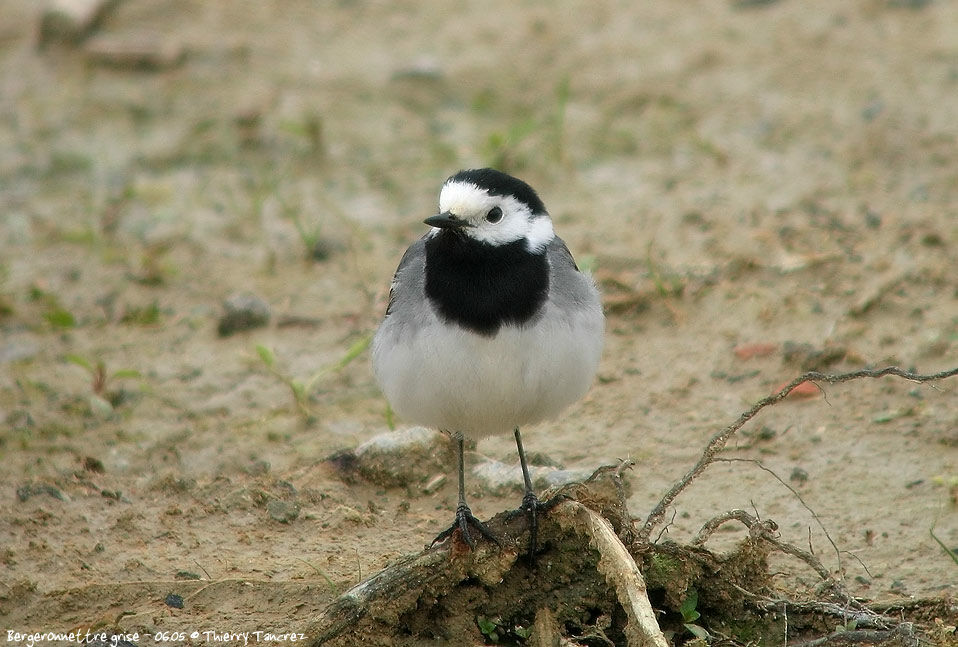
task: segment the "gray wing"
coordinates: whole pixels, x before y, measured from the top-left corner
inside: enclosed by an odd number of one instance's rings
[[[550,292],[550,299],[561,308],[577,309],[601,307],[599,295],[591,276],[579,270],[570,251],[562,239],[557,236],[551,241],[547,249],[547,254],[551,269]]]
[[[425,242],[425,235],[406,250],[402,257],[391,282],[388,303],[385,314],[387,316],[406,303],[412,300],[416,294],[424,294]]]

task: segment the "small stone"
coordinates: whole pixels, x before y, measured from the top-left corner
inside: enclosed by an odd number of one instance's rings
[[[864,121],[869,122],[873,121],[876,118],[885,110],[885,104],[881,99],[877,98],[870,102],[862,109],[861,114]]]
[[[876,229],[880,228],[882,222],[882,218],[880,213],[871,209],[866,207],[864,210],[864,218],[866,226],[870,229]]]
[[[587,480],[591,474],[590,470],[560,469],[555,469],[543,466],[529,467],[532,472],[531,477],[536,488],[549,489],[555,488],[572,483],[577,483]]]
[[[218,333],[222,338],[238,332],[265,326],[268,322],[270,317],[270,309],[268,304],[260,297],[252,293],[245,292],[232,295],[223,302],[224,312],[218,324]]]
[[[479,484],[487,492],[494,495],[504,495],[514,492],[522,492],[524,487],[521,469],[517,459],[515,465],[508,465],[499,461],[488,459],[475,465],[471,471],[472,482]],[[585,481],[592,473],[587,470],[568,470],[547,466],[529,465],[530,477],[536,490],[541,490],[556,487],[570,483]]]
[[[436,81],[441,79],[443,75],[441,64],[439,60],[433,57],[428,56],[424,56],[413,60],[395,69],[392,76],[393,80],[415,80]]]
[[[268,502],[266,507],[270,518],[281,523],[289,524],[299,516],[300,506],[294,502],[290,502],[274,499]]]
[[[420,427],[379,434],[354,449],[338,452],[326,459],[348,478],[356,473],[364,479],[383,486],[394,487],[425,482],[433,477],[437,472],[446,473],[454,466],[454,453],[446,435],[438,431]]]
[[[308,250],[307,249],[309,259],[314,261],[321,262],[329,259],[334,251],[334,245],[326,239],[321,238],[314,241]]]
[[[51,42],[76,43],[80,42],[91,34],[109,11],[118,4],[118,0],[51,0],[41,14],[39,33],[39,44],[43,46]]]
[[[172,608],[183,609],[184,607],[184,601],[183,597],[177,594],[171,593],[166,596],[165,601],[166,605]]]

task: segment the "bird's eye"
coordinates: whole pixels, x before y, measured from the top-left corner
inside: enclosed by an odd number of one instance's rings
[[[503,213],[500,207],[493,207],[486,215],[485,217],[487,221],[494,224],[498,222],[502,219]]]

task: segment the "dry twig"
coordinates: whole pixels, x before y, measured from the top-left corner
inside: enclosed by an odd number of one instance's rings
[[[797,387],[806,382],[823,382],[831,384],[840,383],[862,378],[878,378],[889,375],[920,383],[940,380],[958,375],[958,367],[932,374],[921,374],[911,373],[894,366],[881,369],[866,369],[840,374],[827,374],[815,371],[808,372],[794,379],[776,393],[766,397],[741,414],[737,420],[711,438],[697,463],[667,492],[649,514],[644,524],[637,532],[637,544],[647,544],[653,530],[664,518],[667,509],[679,495],[683,491],[712,463],[733,435],[764,408],[781,402]]]
[[[921,643],[915,634],[911,623],[902,623],[892,630],[853,630],[836,632],[820,638],[794,645],[791,647],[822,647],[834,645],[851,645],[862,644],[872,646],[884,645],[893,642],[910,647],[917,647]]]

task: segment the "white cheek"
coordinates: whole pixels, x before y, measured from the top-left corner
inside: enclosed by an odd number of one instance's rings
[[[525,236],[528,228],[528,220],[524,214],[510,214],[497,223],[490,223],[483,220],[476,227],[469,230],[467,234],[476,239],[494,245],[502,245],[517,241]]]
[[[554,238],[555,234],[551,219],[547,216],[543,215],[533,219],[529,224],[526,235],[529,251],[538,253],[545,249]]]

